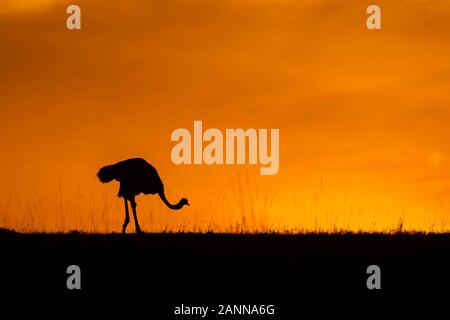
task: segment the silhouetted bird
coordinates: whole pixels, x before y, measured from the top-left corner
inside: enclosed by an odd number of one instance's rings
[[[136,213],[136,204],[135,197],[141,193],[146,194],[158,194],[163,202],[171,209],[175,210],[179,210],[185,205],[189,205],[188,200],[184,197],[175,205],[171,204],[166,198],[163,184],[155,168],[142,158],[134,158],[119,162],[115,164],[106,166],[100,169],[97,175],[99,179],[102,183],[107,183],[113,180],[120,181],[120,187],[118,197],[124,198],[125,206],[125,219],[122,231],[124,233],[129,222],[128,201],[130,201],[132,209],[137,233],[142,233],[139,225]]]

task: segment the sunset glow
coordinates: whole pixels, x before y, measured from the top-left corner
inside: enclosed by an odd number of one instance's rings
[[[117,198],[118,183],[100,184],[95,175],[100,167],[131,157],[142,157],[156,167],[164,183],[167,196],[172,202],[186,196],[192,205],[178,212],[168,210],[157,196],[138,196],[137,201],[141,227],[148,232],[173,231],[225,232],[258,231],[380,231],[407,230],[440,232],[450,230],[450,2],[425,0],[376,1],[383,10],[382,30],[371,31],[365,27],[367,1],[201,1],[76,1],[82,11],[83,30],[69,32],[65,25],[67,1],[8,1],[0,9],[0,145],[3,155],[0,159],[0,227],[26,231],[54,231],[119,232],[123,217],[123,202]],[[171,133],[178,128],[192,129],[195,120],[203,120],[203,129],[252,128],[279,128],[279,169],[275,175],[260,175],[260,165],[175,165],[171,159]]]

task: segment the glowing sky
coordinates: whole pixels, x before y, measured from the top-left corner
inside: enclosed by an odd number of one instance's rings
[[[166,186],[168,198],[173,201],[182,196],[189,198],[191,206],[177,213],[169,212],[156,197],[138,199],[141,226],[146,230],[229,230],[237,226],[247,230],[316,229],[386,230],[403,221],[404,227],[425,230],[448,230],[450,190],[450,59],[450,2],[429,0],[377,1],[382,11],[382,31],[368,31],[365,24],[367,1],[345,1],[76,1],[82,9],[82,31],[68,31],[65,26],[67,1],[29,1],[7,0],[0,3],[0,146],[0,226],[25,230],[56,230],[119,231],[123,220],[122,202],[115,197],[118,185],[101,185],[94,176],[100,166],[130,157],[143,156],[157,168]],[[171,133],[176,128],[192,128],[194,120],[202,120],[205,127],[224,128],[280,128],[280,172],[274,176],[259,176],[259,166],[176,166],[170,161]]]

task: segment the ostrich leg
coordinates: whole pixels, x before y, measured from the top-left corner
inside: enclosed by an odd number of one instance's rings
[[[125,234],[126,232],[126,228],[129,222],[129,216],[128,201],[125,197],[124,199],[125,211],[125,218],[122,230],[122,233]]]
[[[138,233],[142,233],[142,232],[139,225],[136,211],[136,207],[137,205],[134,199],[134,198],[131,200],[130,200],[133,213],[135,224],[137,234]]]

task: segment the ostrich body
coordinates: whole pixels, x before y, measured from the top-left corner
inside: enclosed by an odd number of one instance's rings
[[[158,194],[163,202],[171,209],[175,210],[179,210],[185,205],[189,205],[188,200],[183,198],[176,204],[171,204],[167,199],[165,195],[163,183],[156,170],[153,166],[143,159],[139,158],[134,158],[119,162],[115,164],[106,166],[100,169],[97,176],[102,183],[107,183],[113,180],[120,181],[120,186],[118,196],[124,198],[125,210],[125,218],[122,230],[125,234],[129,219],[128,200],[132,208],[137,234],[142,232],[139,225],[136,212],[136,205],[135,196],[142,194]]]

